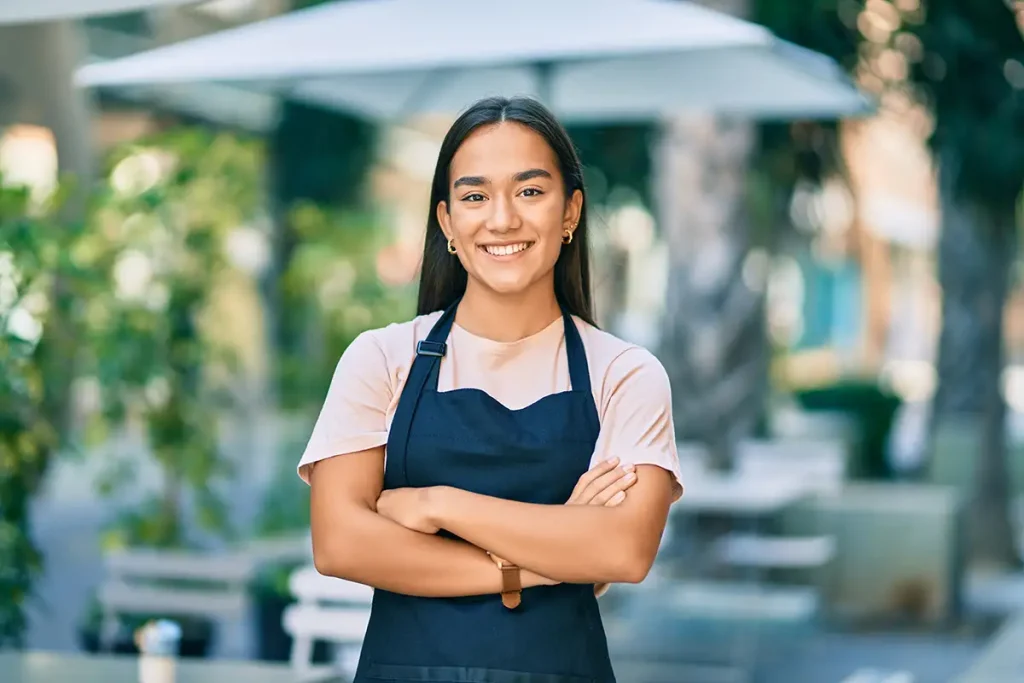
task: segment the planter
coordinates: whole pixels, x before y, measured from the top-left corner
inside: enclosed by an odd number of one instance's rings
[[[887,444],[892,426],[901,401],[895,394],[873,383],[845,380],[829,386],[795,391],[794,397],[804,410],[836,412],[849,415],[857,426],[858,444],[849,463],[849,474],[853,479],[890,480],[894,475],[887,457]]]

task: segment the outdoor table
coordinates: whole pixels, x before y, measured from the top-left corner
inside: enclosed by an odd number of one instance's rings
[[[82,653],[47,652],[32,651],[0,653],[0,681],[6,683],[137,683],[139,676],[139,658],[135,656],[103,655],[90,655]],[[319,668],[302,672],[284,664],[244,661],[189,659],[177,659],[174,683],[223,683],[231,681],[250,683],[347,683],[348,679],[329,668]]]
[[[777,514],[804,498],[808,493],[808,487],[802,480],[789,477],[765,478],[731,474],[704,473],[685,481],[686,492],[672,507],[673,516],[685,514],[709,514],[742,517],[762,517]]]

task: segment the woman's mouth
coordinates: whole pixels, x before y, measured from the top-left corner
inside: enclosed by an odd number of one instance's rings
[[[480,245],[479,248],[490,256],[498,259],[507,260],[517,257],[524,252],[534,244],[533,242],[522,242],[499,245]]]

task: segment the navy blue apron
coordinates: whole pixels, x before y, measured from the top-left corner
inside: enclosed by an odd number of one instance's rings
[[[592,392],[585,351],[577,328],[567,312],[563,316],[571,390],[546,396],[523,409],[511,410],[480,389],[467,388],[438,392],[438,375],[458,301],[445,311],[424,341],[420,343],[394,417],[388,439],[384,489],[449,485],[480,494],[536,504],[565,504],[580,476],[588,469],[600,427]],[[422,598],[377,589],[354,683],[389,682],[472,683],[615,683],[593,584],[562,584],[524,588],[521,605],[512,611],[504,607],[498,594],[455,598]]]

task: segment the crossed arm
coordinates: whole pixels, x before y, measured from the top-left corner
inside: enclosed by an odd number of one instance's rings
[[[486,550],[522,566],[523,587],[564,582],[588,583],[637,582],[645,578],[657,551],[672,495],[671,474],[655,466],[637,466],[630,494],[610,501],[616,487],[603,485],[612,475],[610,466],[584,479],[567,505],[535,505],[503,500],[447,487],[382,491],[384,459],[381,447],[318,462],[311,475],[311,521],[314,561],[319,572],[403,594],[436,598],[499,593],[501,578]],[[434,534],[443,527],[467,542],[447,539]],[[594,496],[608,491],[609,500]]]

